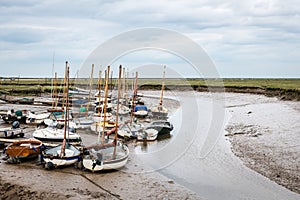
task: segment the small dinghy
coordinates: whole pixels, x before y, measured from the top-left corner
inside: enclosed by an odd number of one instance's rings
[[[22,137],[24,136],[23,128],[22,130],[19,126],[20,123],[17,121],[15,121],[13,122],[11,127],[8,127],[0,128],[0,138],[13,138],[17,136]]]
[[[158,131],[154,129],[144,129],[146,130],[142,130],[138,132],[137,137],[137,141],[152,141],[156,140],[158,135]]]
[[[31,138],[33,139],[27,139],[16,141],[12,143],[5,148],[5,152],[9,158],[8,161],[8,162],[13,163],[19,163],[20,161],[32,158],[36,158],[42,149],[42,142],[39,140],[35,139]]]

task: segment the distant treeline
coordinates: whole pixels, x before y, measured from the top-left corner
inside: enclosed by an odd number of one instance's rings
[[[174,89],[181,90],[192,89],[198,91],[219,91],[234,92],[253,93],[278,96],[289,99],[288,96],[293,97],[290,99],[300,99],[300,79],[284,79],[244,78],[235,78],[213,79],[215,78],[205,79],[190,78],[182,79],[168,78],[164,81],[166,90]],[[55,85],[53,79],[49,78],[9,78],[0,78],[0,92],[5,91],[11,94],[15,93],[18,94],[35,94],[49,92],[53,91],[54,85],[56,90],[62,91],[63,85],[63,78],[58,78]],[[160,78],[139,78],[138,81],[139,89],[141,90],[145,89],[160,90],[163,80]],[[71,89],[78,87],[86,89],[90,89],[90,79],[79,79],[71,78],[70,83]],[[133,84],[133,79],[121,80],[122,85],[126,84],[130,90]],[[109,88],[113,88],[118,83],[116,78],[109,79]],[[98,79],[94,78],[91,83],[92,85],[92,89],[98,89]],[[104,82],[102,79],[102,89]]]

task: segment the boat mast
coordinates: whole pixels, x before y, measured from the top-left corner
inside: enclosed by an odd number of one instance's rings
[[[54,60],[55,52],[53,52],[53,57],[52,70],[52,76],[53,78],[54,72]],[[54,80],[52,78],[51,84],[52,85],[51,90],[51,96],[53,99],[53,86],[54,82],[53,84]],[[53,105],[52,106],[53,108]]]
[[[52,108],[55,108],[56,110],[57,104],[57,96],[56,92],[57,76],[57,72],[55,72],[55,74],[53,82],[51,91],[52,103]]]
[[[116,153],[117,137],[118,133],[118,118],[119,106],[120,102],[119,104],[121,92],[121,83],[122,69],[122,65],[120,65],[119,68],[119,72],[118,85],[118,89],[117,104],[116,120],[116,127],[114,139],[114,146],[115,144],[113,156],[115,159]]]
[[[64,117],[64,137],[61,150],[60,157],[63,157],[65,153],[66,141],[67,129],[67,127],[69,131],[69,126],[68,119],[69,111],[69,68],[67,60],[66,63],[66,71],[65,76],[66,80],[66,84],[64,85],[66,94],[66,113]]]
[[[86,116],[88,113],[90,103],[91,95],[92,86],[93,78],[94,64],[92,64],[91,75],[90,76],[89,91],[88,102],[87,107],[87,111]]]
[[[65,103],[67,90],[66,86],[67,82],[66,84],[67,80],[67,67],[68,63],[66,60],[65,74],[63,83],[64,91],[63,89],[63,94],[62,109],[63,113],[62,111],[62,116],[64,119],[65,113],[64,114]]]
[[[98,113],[99,117],[101,117],[100,114],[100,110],[101,96],[101,86],[102,82],[101,84],[102,80],[101,82],[102,78],[102,72],[100,69],[99,73],[98,86],[98,97],[99,101],[98,108]]]
[[[101,109],[100,105],[101,101],[101,88],[102,82],[101,84],[102,80],[102,72],[100,69],[99,73],[98,86],[98,93],[99,91],[98,96],[99,101],[98,108],[97,112],[100,119],[99,123],[100,125],[101,120],[101,116],[102,110],[100,113],[100,107]],[[98,144],[100,141],[100,132],[99,130],[98,139]],[[96,121],[96,123],[96,128],[98,125]],[[96,129],[97,131],[97,128]]]
[[[125,92],[125,68],[123,68],[122,71],[122,83],[121,88],[122,94],[121,95],[124,100],[126,95]]]
[[[164,87],[165,75],[165,71],[166,67],[164,64],[163,77],[162,86],[161,90],[160,101],[159,106],[162,107],[163,101],[163,97]]]
[[[104,116],[103,123],[102,138],[102,143],[103,145],[105,140],[104,135],[105,131],[106,115],[107,104],[108,90],[108,84],[110,71],[110,67],[109,65],[105,74],[105,90],[104,105]]]
[[[127,80],[129,77],[129,73],[127,70],[127,73],[125,75],[125,105],[128,106],[128,82],[127,84],[128,80]]]
[[[131,118],[131,122],[132,124],[132,120],[135,107],[135,101],[137,96],[137,92],[138,78],[138,72],[136,72],[136,74],[134,86],[133,96],[132,103],[132,109]]]

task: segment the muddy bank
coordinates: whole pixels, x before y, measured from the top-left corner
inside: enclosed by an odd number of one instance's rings
[[[300,115],[300,106],[299,102],[281,101],[275,98],[269,98],[257,95],[232,94],[227,97],[232,100],[227,106],[232,117],[226,129],[227,133],[226,135],[229,139],[232,145],[232,150],[236,156],[240,158],[246,166],[254,170],[273,181],[299,194],[300,194],[300,147],[299,143]]]
[[[160,199],[200,199],[200,197],[196,194],[179,185],[174,181],[155,173],[149,174],[132,174],[121,171],[114,171],[102,173],[93,173],[86,171],[81,171],[72,167],[57,169],[53,171],[47,171],[40,166],[33,163],[23,163],[16,165],[7,164],[2,161],[0,168],[2,172],[0,179],[0,193],[1,199],[75,199]]]
[[[1,199],[89,199],[201,199],[199,195],[180,185],[174,180],[168,178],[156,172],[148,173],[145,167],[140,165],[134,155],[132,154],[126,166],[119,171],[110,171],[97,173],[93,173],[89,171],[82,171],[71,166],[48,171],[38,164],[37,160],[29,162],[25,162],[18,164],[9,164],[2,160],[0,164],[1,175],[0,178],[0,193]],[[131,173],[131,169],[135,168],[140,173]],[[132,152],[135,146],[129,145]]]
[[[300,92],[299,90],[287,89],[273,88],[251,87],[228,86],[224,87],[213,86],[207,87],[208,86],[194,85],[189,86],[181,85],[183,86],[177,85],[178,86],[170,85],[165,85],[165,89],[168,90],[187,91],[192,89],[193,90],[199,92],[218,92],[237,93],[258,94],[267,96],[268,97],[276,97],[281,100],[287,100],[300,101]],[[161,85],[148,85],[147,84],[140,86],[139,90],[159,90],[161,89]]]
[[[139,161],[138,155],[134,153],[137,146],[136,142],[132,142],[127,144],[131,153],[128,162],[125,167],[118,171],[113,171],[94,173],[77,169],[72,166],[57,169],[50,171],[44,169],[42,165],[39,165],[37,160],[15,164],[9,164],[5,161],[1,159],[0,168],[1,173],[0,178],[0,196],[5,199],[201,199],[199,195],[192,191],[178,184],[176,180],[170,179],[156,171],[149,172],[146,166],[142,165]],[[97,140],[98,135],[89,131],[81,130],[77,131],[82,137],[84,145],[87,145]],[[4,110],[11,107],[18,109],[29,108],[34,111],[39,111],[43,109],[43,106],[8,104],[2,104],[0,108]],[[170,99],[164,102],[169,105],[170,110],[176,110],[178,105],[175,103],[173,108]],[[32,131],[28,131],[25,137],[30,137]],[[158,98],[151,100],[157,105]],[[33,125],[26,129],[36,129]],[[9,126],[2,123],[2,126]],[[0,153],[0,157],[5,156]]]
[[[185,105],[186,114],[175,113],[173,119],[176,134],[168,145],[162,143],[149,146],[147,150],[159,155],[150,160],[150,164],[158,167],[181,147],[182,141],[189,141],[195,132],[195,139],[181,156],[170,163],[166,167],[159,171],[149,173],[147,169],[148,165],[143,165],[138,158],[144,156],[142,151],[139,155],[134,145],[129,144],[131,153],[130,158],[125,168],[120,171],[105,173],[92,173],[78,170],[71,167],[48,171],[39,166],[32,163],[23,163],[19,165],[9,165],[1,161],[0,166],[2,182],[12,184],[17,193],[16,188],[23,187],[25,191],[19,191],[20,194],[28,195],[29,191],[38,197],[42,194],[67,199],[92,199],[96,197],[106,199],[197,199],[201,197],[208,199],[299,199],[298,195],[284,188],[290,186],[279,183],[285,187],[276,184],[270,176],[273,170],[279,168],[285,168],[289,171],[295,171],[295,177],[299,171],[299,151],[298,140],[300,127],[299,122],[300,111],[299,102],[280,101],[276,98],[268,98],[264,96],[235,93],[226,93],[226,109],[231,115],[227,128],[227,137],[224,136],[224,127],[218,141],[207,156],[203,156],[201,143],[207,138],[205,134],[209,127],[213,118],[210,105],[211,93],[197,93],[196,96],[199,116],[197,120],[196,112],[189,100],[195,98],[191,92],[180,92],[175,94],[168,90],[165,95],[182,97],[181,106]],[[82,133],[83,138],[93,140],[97,136],[86,133]],[[199,124],[199,130],[191,127],[191,120]],[[283,172],[278,178],[285,180],[291,180]],[[239,158],[233,155],[230,149],[230,143],[225,139],[229,138],[232,145],[232,150]],[[160,91],[153,91],[149,94],[155,94],[159,97]],[[181,123],[183,119],[187,120],[187,124]],[[165,101],[166,105],[170,106],[170,102]],[[5,188],[13,187],[8,184]],[[166,145],[165,149],[159,148]],[[274,165],[270,162],[274,159]],[[4,189],[10,194],[10,190]],[[156,151],[161,149],[161,153]]]

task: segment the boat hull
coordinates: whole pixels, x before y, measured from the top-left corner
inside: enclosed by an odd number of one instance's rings
[[[18,129],[6,128],[1,128],[0,131],[0,138],[13,138],[20,135],[21,136],[23,136],[24,135],[23,130],[24,129],[16,128]]]
[[[121,168],[125,166],[128,160],[129,152],[129,151],[128,147],[119,143],[117,146],[116,154],[116,158],[112,158],[114,147],[110,147],[105,149],[102,149],[101,153],[103,153],[104,155],[101,154],[101,158],[99,158],[99,152],[97,153],[90,153],[90,155],[85,156],[83,159],[82,163],[84,168],[94,172],[98,171],[109,170],[116,170]]]
[[[137,140],[140,141],[153,141],[157,139],[158,135],[158,131],[154,129],[147,129],[142,132],[139,132],[137,136]]]
[[[33,132],[33,137],[37,139],[42,141],[53,142],[62,142],[64,138],[64,130],[62,129],[51,128],[47,127],[48,128],[41,129],[37,129],[37,130]],[[78,134],[71,132],[70,131],[67,140],[68,142],[72,142],[72,143],[76,142],[80,143],[81,141],[81,136]]]
[[[59,145],[59,146],[46,150],[42,153],[42,157],[45,163],[45,167],[48,168],[49,168],[49,166],[57,167],[64,166],[68,166],[74,164],[79,161],[80,161],[80,152],[78,149],[71,145],[68,145],[65,150],[65,155],[60,157],[62,145]]]
[[[32,158],[37,157],[41,150],[42,144],[42,142],[38,140],[34,139],[24,139],[26,140],[22,140],[14,142],[13,143],[6,147],[6,154],[10,157],[12,157],[20,159]]]

